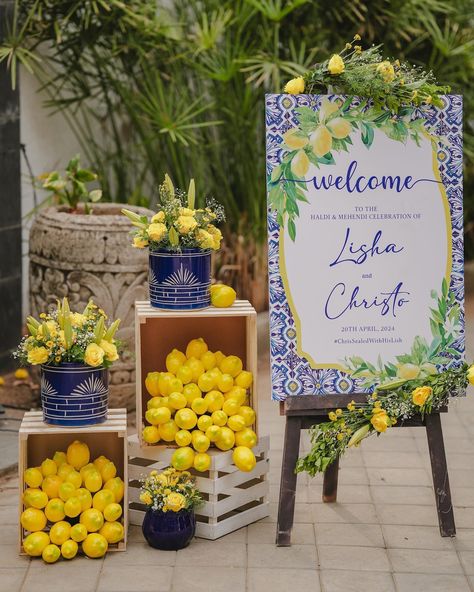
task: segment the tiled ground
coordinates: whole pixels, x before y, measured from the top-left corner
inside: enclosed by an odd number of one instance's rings
[[[189,548],[178,552],[159,552],[145,545],[139,527],[130,527],[130,542],[126,553],[111,553],[101,560],[82,558],[49,566],[40,561],[17,556],[17,480],[13,479],[0,481],[0,592],[25,592],[192,592],[301,592],[413,592],[419,590],[434,592],[474,592],[474,400],[472,390],[467,398],[452,402],[449,414],[442,416],[458,534],[455,539],[440,538],[437,523],[425,434],[422,428],[398,429],[364,442],[361,448],[350,452],[341,462],[339,500],[336,504],[321,504],[322,478],[309,479],[306,475],[299,475],[292,548],[276,548],[274,544],[284,422],[278,413],[278,406],[269,400],[268,360],[262,355],[259,410],[261,434],[271,434],[270,517],[213,542],[196,539]]]

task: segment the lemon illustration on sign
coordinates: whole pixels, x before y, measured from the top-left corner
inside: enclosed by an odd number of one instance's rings
[[[198,386],[194,383],[186,384],[183,388],[183,393],[182,393],[186,398],[187,402],[187,406],[190,407],[193,400],[202,396],[202,393]]]
[[[247,427],[242,430],[235,433],[235,444],[238,446],[244,446],[249,448],[253,448],[257,443],[257,437],[255,432],[251,428]]]
[[[54,563],[59,559],[61,554],[58,546],[54,544],[49,544],[43,549],[42,556],[43,560],[47,563]]]
[[[174,375],[168,372],[159,373],[158,381],[159,393],[163,396],[167,396],[171,393],[170,387],[170,383],[174,376]]]
[[[82,542],[86,538],[88,534],[87,529],[84,524],[78,523],[71,527],[70,535],[71,539],[75,541],[76,542]]]
[[[226,308],[232,306],[235,301],[236,297],[236,292],[232,287],[221,284],[215,285],[215,289],[211,290],[211,303],[214,307],[221,308]]]
[[[38,509],[43,509],[47,505],[48,501],[48,497],[45,492],[38,488],[29,488],[24,491],[23,496],[23,502],[26,507],[32,507]]]
[[[234,399],[230,398],[230,399],[224,401],[223,407],[222,409],[228,416],[232,416],[237,414],[238,413],[241,406],[240,406],[238,401]]]
[[[345,119],[341,117],[336,117],[328,122],[326,125],[330,132],[333,137],[338,139],[342,139],[346,137],[351,133],[352,127],[350,122]]]
[[[177,432],[175,437],[175,441],[178,446],[187,446],[191,443],[192,439],[191,433],[187,430],[183,429]]]
[[[208,392],[212,390],[216,385],[216,381],[213,375],[209,372],[205,372],[199,376],[198,381],[198,386],[202,392]]]
[[[332,138],[331,134],[327,128],[323,125],[319,125],[314,132],[310,135],[310,144],[313,151],[316,156],[321,157],[327,154],[331,150],[332,146]]]
[[[215,443],[218,439],[220,436],[221,432],[221,428],[217,425],[211,425],[205,432],[206,436],[208,437],[211,443]]]
[[[156,444],[160,439],[159,431],[157,427],[153,425],[151,426],[146,426],[143,430],[142,435],[145,442],[151,444]]]
[[[238,413],[244,418],[245,424],[246,426],[250,426],[254,424],[256,419],[255,411],[250,407],[248,406],[241,406],[239,409]]]
[[[59,488],[62,483],[62,479],[56,475],[50,475],[44,479],[41,485],[42,490],[48,495],[48,498],[59,497]]]
[[[200,431],[205,432],[208,428],[212,426],[213,424],[212,418],[208,415],[203,415],[201,416],[200,416],[197,422],[197,426]]]
[[[51,522],[57,522],[63,520],[65,517],[64,506],[64,502],[59,498],[53,498],[49,500],[44,512],[47,518]]]
[[[67,457],[65,452],[61,451],[56,451],[53,456],[53,460],[56,464],[58,468],[65,463],[67,463]]]
[[[189,360],[189,358],[200,358],[204,353],[208,351],[208,346],[202,337],[199,338],[193,339],[187,344],[186,350],[186,356]]]
[[[71,525],[65,521],[60,521],[52,525],[49,534],[51,542],[57,545],[61,545],[70,538]]]
[[[179,430],[178,426],[174,420],[171,420],[167,422],[159,425],[159,433],[161,439],[167,442],[172,442],[175,438],[176,434]]]
[[[103,482],[101,475],[97,470],[92,470],[85,473],[84,485],[86,489],[93,493],[97,492],[102,488]]]
[[[46,525],[47,519],[45,513],[41,510],[36,508],[30,507],[23,511],[20,518],[20,522],[24,529],[32,532],[36,532],[44,529]]]
[[[198,420],[195,412],[191,409],[185,407],[179,409],[176,413],[174,419],[178,427],[185,430],[189,430],[195,427]]]
[[[68,464],[72,465],[75,469],[79,469],[83,467],[89,463],[90,456],[90,452],[88,446],[84,443],[76,440],[68,446],[67,453],[67,460]]]
[[[192,433],[192,444],[194,449],[198,452],[206,452],[210,445],[210,441],[208,437],[204,433],[199,430],[194,430]]]
[[[232,458],[234,463],[238,469],[244,472],[248,472],[252,471],[256,464],[256,458],[253,452],[248,448],[244,446],[237,446],[233,452]]]
[[[235,381],[235,385],[240,387],[246,389],[250,388],[253,382],[253,373],[245,370],[243,370],[236,376]]]
[[[102,455],[98,457],[93,461],[93,463],[94,467],[100,472],[102,472],[103,467],[110,461],[106,456]]]
[[[199,452],[195,454],[193,466],[197,471],[202,472],[209,470],[211,463],[211,457],[207,453],[203,452]]]
[[[217,386],[220,391],[224,393],[228,392],[234,385],[234,381],[233,377],[229,374],[224,373],[222,374],[221,374],[217,381]]]
[[[179,448],[174,451],[170,462],[173,467],[178,470],[187,470],[193,466],[194,458],[194,452],[192,448],[187,446]]]
[[[112,491],[107,489],[104,489],[94,494],[92,502],[92,507],[102,512],[103,512],[106,506],[110,504],[115,502],[115,497]]]
[[[26,469],[24,473],[24,480],[27,485],[32,488],[37,488],[41,486],[43,480],[43,476],[41,470],[36,467],[32,467]]]
[[[104,509],[103,514],[106,521],[112,522],[116,521],[121,517],[122,513],[122,508],[120,504],[114,502],[107,505]]]
[[[200,397],[198,397],[193,400],[191,404],[191,408],[197,415],[201,415],[207,412],[208,408],[208,401]]]
[[[100,472],[103,482],[104,482],[116,476],[117,470],[117,469],[113,461],[108,461],[102,468],[99,472]]]
[[[414,364],[408,363],[400,365],[397,372],[397,376],[405,380],[409,380],[416,379],[420,372],[420,367]]]
[[[219,369],[224,373],[229,374],[233,377],[235,377],[242,372],[243,366],[242,360],[238,357],[234,355],[231,355],[224,358],[219,365]]]
[[[124,530],[123,525],[119,522],[105,522],[99,532],[106,539],[108,543],[112,544],[117,543],[124,538]]]
[[[223,404],[225,399],[223,394],[219,391],[216,390],[212,390],[206,394],[204,398],[208,405],[208,411],[212,413],[213,412],[222,409]]]
[[[80,517],[80,523],[84,525],[88,532],[95,532],[99,531],[102,526],[104,522],[103,514],[98,510],[94,508],[90,508],[82,513]]]
[[[208,349],[200,358],[200,359],[203,364],[206,371],[212,370],[216,365],[216,357],[214,353],[209,350]]]
[[[81,487],[82,483],[82,478],[79,472],[73,469],[73,470],[68,472],[65,478],[65,482],[70,483],[76,488],[76,489]]]
[[[237,414],[230,417],[229,418],[227,422],[227,426],[232,430],[236,432],[240,431],[246,427],[245,422],[243,417]]]
[[[151,396],[154,397],[160,396],[162,394],[160,390],[159,383],[160,372],[149,372],[145,380],[145,385],[146,389]]]
[[[50,539],[47,533],[42,531],[30,533],[23,541],[23,548],[26,553],[30,556],[35,557],[40,557],[45,547],[50,543]]]
[[[183,385],[186,385],[192,381],[193,377],[193,373],[191,368],[187,365],[183,365],[177,370],[176,375],[176,379],[177,377],[181,381]]]
[[[66,462],[66,463],[61,464],[58,469],[57,475],[62,479],[65,480],[67,476],[70,472],[74,470],[74,467],[73,467]]]
[[[233,431],[227,426],[223,426],[220,433],[219,437],[215,443],[219,449],[224,451],[229,450],[234,446],[235,440],[235,436]]]
[[[171,373],[176,374],[180,367],[185,363],[187,358],[184,353],[174,348],[166,357],[165,363],[167,370]]]
[[[75,557],[78,551],[78,545],[76,541],[72,540],[66,540],[61,546],[61,555],[66,559],[71,559]]]
[[[104,536],[98,533],[93,533],[88,535],[82,544],[82,549],[86,556],[90,558],[99,558],[104,556],[107,551],[108,547],[108,543]]]
[[[66,501],[75,494],[76,489],[77,489],[72,483],[68,482],[63,482],[59,487],[58,491],[58,495],[61,500]]]
[[[199,378],[205,371],[204,365],[199,358],[192,357],[187,360],[185,366],[191,369],[192,375],[192,381],[197,382]]]
[[[75,495],[81,502],[82,511],[84,511],[92,507],[92,497],[91,492],[84,488],[78,488]]]
[[[114,478],[109,480],[104,484],[104,489],[110,489],[114,494],[115,498],[115,502],[119,503],[123,499],[124,493],[124,484],[123,480],[119,477]]]
[[[161,423],[165,423],[171,419],[171,412],[169,408],[161,406],[157,408],[153,408],[146,411],[145,416],[146,421],[153,425],[158,425]]]
[[[187,403],[187,399],[186,398],[181,392],[177,392],[175,391],[170,394],[168,398],[169,399],[169,403],[172,408],[177,410],[186,407]]]
[[[225,394],[225,400],[233,399],[237,401],[240,405],[245,405],[246,401],[246,390],[241,387],[235,386]]]
[[[80,514],[82,510],[82,506],[81,502],[79,498],[75,496],[73,496],[66,501],[64,505],[64,512],[67,517],[74,518]]]
[[[47,458],[41,464],[41,471],[44,477],[57,474],[58,467],[55,462],[51,459]]]
[[[212,413],[211,418],[213,422],[214,425],[219,426],[225,426],[227,422],[228,417],[226,413],[225,412],[221,410],[217,410]]]

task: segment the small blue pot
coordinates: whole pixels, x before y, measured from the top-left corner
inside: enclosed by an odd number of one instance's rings
[[[45,365],[41,366],[41,399],[43,411],[43,422],[50,424],[71,427],[94,425],[102,423],[106,420],[108,405],[108,372],[104,367],[95,368],[79,363],[63,363],[57,366]]]
[[[150,251],[149,260],[149,282],[150,304],[158,308],[173,310],[184,310],[204,308],[210,306],[211,262],[211,254],[210,250],[195,249],[184,249],[180,252],[175,252],[162,249]]]
[[[196,524],[195,515],[193,510],[181,510],[178,512],[154,510],[149,508],[146,512],[143,522],[142,527],[143,534],[149,545],[155,548],[163,550],[178,550],[188,546],[195,534]]]

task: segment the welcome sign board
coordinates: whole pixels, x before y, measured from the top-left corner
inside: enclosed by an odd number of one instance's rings
[[[370,392],[376,384],[402,379],[422,378],[459,362],[464,355],[462,172],[462,102],[459,96],[443,96],[443,108],[405,109],[397,118],[361,99],[338,96],[296,95],[266,95],[270,318],[272,377],[272,398],[282,400],[289,395]]]

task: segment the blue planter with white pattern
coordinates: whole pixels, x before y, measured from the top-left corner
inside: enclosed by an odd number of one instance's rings
[[[161,249],[150,251],[149,260],[149,284],[150,304],[158,308],[172,310],[179,310],[200,309],[210,306],[211,262],[211,250],[192,249],[182,249],[181,253]]]
[[[103,367],[94,368],[80,363],[63,363],[57,366],[41,365],[41,400],[43,411],[43,421],[48,424],[71,427],[88,426],[102,423],[106,420],[108,405],[108,371]]]

